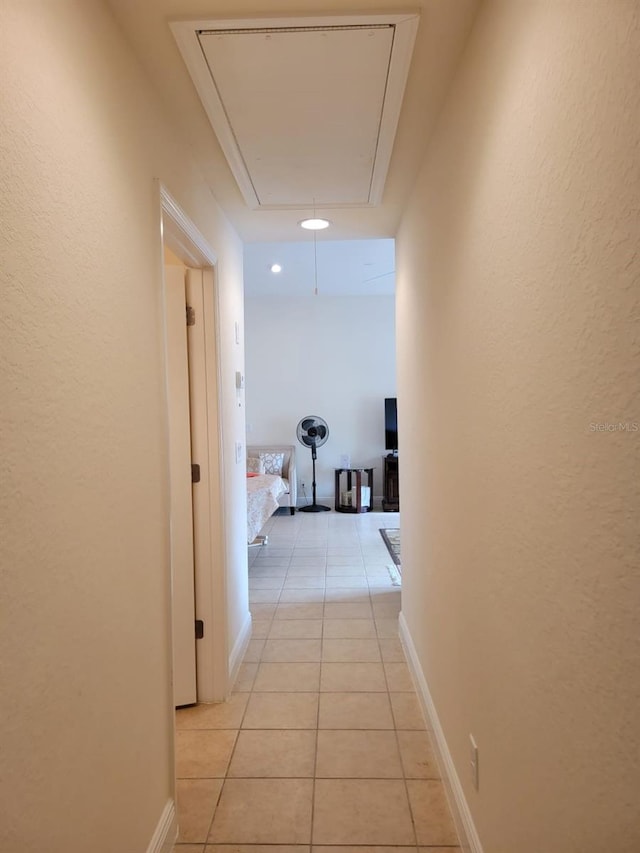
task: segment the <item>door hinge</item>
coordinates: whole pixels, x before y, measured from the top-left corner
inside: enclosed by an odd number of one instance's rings
[[[199,464],[192,464],[191,469],[192,483],[199,483],[201,480],[201,473]]]
[[[186,305],[186,326],[194,326],[196,321],[195,309],[192,306]]]
[[[204,636],[204,621],[196,619],[195,622],[195,639],[202,639]]]

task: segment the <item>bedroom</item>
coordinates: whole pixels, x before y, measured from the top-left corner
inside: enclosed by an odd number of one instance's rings
[[[331,431],[327,442],[318,452],[316,475],[318,501],[334,506],[334,468],[345,467],[345,456],[354,465],[374,468],[373,509],[382,508],[382,458],[385,452],[384,435],[384,398],[396,395],[394,264],[394,240],[334,241],[318,237],[316,247],[308,236],[300,243],[248,243],[244,249],[245,285],[245,386],[247,445],[296,444],[297,506],[311,502],[311,454],[296,440],[296,427],[301,418],[312,413],[325,419]],[[282,270],[272,274],[270,267],[277,262]]]

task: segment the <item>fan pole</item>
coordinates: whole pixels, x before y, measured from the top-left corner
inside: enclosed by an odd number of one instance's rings
[[[298,511],[307,512],[315,512],[330,511],[330,507],[318,504],[316,501],[316,473],[315,468],[317,454],[315,440],[311,447],[312,453],[312,504],[300,507]]]

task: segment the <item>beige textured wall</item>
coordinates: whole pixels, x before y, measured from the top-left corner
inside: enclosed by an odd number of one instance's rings
[[[398,235],[398,295],[397,308],[403,548],[403,611],[486,853],[631,853],[640,849],[640,543],[638,517],[640,506],[640,254],[640,8],[635,1],[509,2],[487,2],[481,10]],[[480,791],[470,785],[468,734],[473,732],[480,750]],[[629,431],[592,425],[628,423]]]
[[[2,306],[0,345],[0,510],[2,731],[0,849],[8,853],[145,851],[172,789],[172,725],[170,681],[167,512],[166,411],[162,360],[161,253],[159,235],[159,198],[153,179],[160,178],[218,252],[223,321],[242,318],[241,245],[161,114],[155,95],[102,3],[95,0],[46,2],[7,0],[1,6],[0,80],[2,157],[0,163]],[[233,371],[241,357],[226,338],[221,342],[226,396],[232,401],[224,439],[231,444],[245,432],[234,406]],[[228,492],[241,494],[242,479],[227,471]]]

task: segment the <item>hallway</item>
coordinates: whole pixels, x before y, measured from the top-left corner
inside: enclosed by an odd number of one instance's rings
[[[425,853],[459,853],[457,839],[429,739],[398,638],[399,587],[393,586],[388,568],[391,560],[377,528],[399,526],[398,513],[344,514],[328,513],[273,516],[268,523],[269,544],[249,551],[250,604],[253,617],[253,634],[230,703],[181,710],[177,714],[177,755],[179,840],[174,853],[211,853],[219,845],[234,845],[235,851],[265,853],[261,845],[295,845],[298,852],[328,845],[343,853],[352,845],[365,853],[367,846],[418,848]]]

